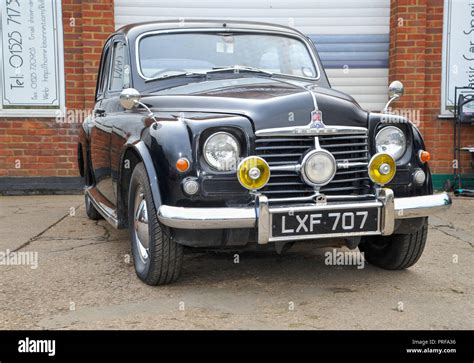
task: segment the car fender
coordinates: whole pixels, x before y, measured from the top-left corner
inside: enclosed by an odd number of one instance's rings
[[[161,206],[162,200],[159,188],[158,180],[158,176],[152,159],[149,151],[144,141],[139,141],[129,146],[139,155],[139,156],[145,167],[150,185],[152,196],[155,205],[156,211]],[[122,158],[125,154],[124,151]]]

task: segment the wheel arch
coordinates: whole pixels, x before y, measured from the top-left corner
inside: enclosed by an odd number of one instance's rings
[[[80,175],[83,179],[86,187],[89,187],[95,184],[94,177],[92,169],[92,165],[90,151],[90,146],[87,139],[81,139],[77,145],[77,162]]]
[[[77,145],[77,161],[78,165],[79,173],[81,177],[85,177],[85,164],[84,166],[85,159],[84,159],[82,143],[79,142]]]
[[[132,174],[135,167],[138,163],[143,162],[149,180],[152,197],[156,210],[161,206],[162,202],[161,194],[159,189],[158,178],[150,153],[147,146],[142,140],[134,144],[129,144],[125,146],[121,156],[117,189],[117,209],[118,223],[120,228],[124,228],[128,227],[128,199],[129,187]]]

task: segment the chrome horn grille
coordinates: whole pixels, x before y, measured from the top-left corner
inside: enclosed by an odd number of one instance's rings
[[[331,132],[327,129],[322,132],[315,131],[301,132],[301,133],[265,130],[257,132],[255,143],[255,154],[265,159],[271,167],[271,177],[269,183],[260,191],[272,201],[283,201],[311,197],[315,192],[313,187],[305,183],[300,176],[299,165],[305,153],[314,148],[316,135],[318,138],[320,147],[332,153],[339,165],[334,179],[328,184],[319,189],[320,193],[330,196],[346,196],[361,197],[370,196],[371,186],[367,171],[367,165],[369,157],[367,129],[363,128],[356,128],[348,129],[338,128]]]

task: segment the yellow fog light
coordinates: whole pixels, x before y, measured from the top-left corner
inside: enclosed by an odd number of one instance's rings
[[[267,183],[270,177],[270,170],[269,166],[265,160],[259,157],[255,156],[249,156],[241,161],[238,166],[237,171],[237,176],[239,181],[241,185],[247,189],[252,190],[257,190],[263,188]]]
[[[375,183],[383,186],[388,183],[392,180],[395,174],[396,170],[396,164],[392,156],[388,154],[384,153],[378,153],[373,156],[370,161],[368,167],[368,171],[370,179]]]

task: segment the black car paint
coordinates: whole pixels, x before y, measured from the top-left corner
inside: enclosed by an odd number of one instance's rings
[[[268,128],[307,125],[314,107],[313,99],[308,89],[314,93],[325,124],[367,127],[369,131],[369,140],[373,140],[378,130],[385,125],[384,115],[363,111],[352,97],[330,88],[322,66],[316,53],[321,72],[320,79],[313,81],[290,78],[262,77],[244,73],[239,77],[216,74],[201,80],[182,80],[146,82],[136,74],[134,51],[136,37],[144,31],[154,30],[152,25],[125,28],[110,38],[109,42],[118,37],[129,45],[132,76],[132,85],[143,94],[142,102],[152,109],[155,117],[149,117],[143,107],[128,111],[120,106],[118,93],[106,93],[98,99],[95,108],[104,112],[84,123],[80,138],[82,154],[77,158],[85,163],[81,168],[87,177],[88,187],[97,189],[115,209],[119,227],[127,227],[126,210],[126,188],[130,172],[124,169],[129,156],[137,157],[145,163],[153,193],[156,209],[162,204],[181,206],[223,206],[248,204],[251,200],[248,192],[239,185],[233,172],[216,172],[209,168],[203,161],[199,151],[206,136],[213,130],[225,128],[243,141],[243,156],[253,153],[255,131]],[[431,178],[428,166],[419,162],[416,151],[425,147],[418,130],[406,119],[392,115],[389,123],[405,129],[410,144],[405,155],[397,164],[397,176],[390,185],[397,197],[432,194]],[[200,232],[213,245],[223,238],[224,242],[242,238],[241,233],[247,236],[252,235],[250,231],[204,231]],[[201,186],[200,194],[192,197],[186,196],[182,190],[182,181],[190,176],[198,179]],[[423,169],[428,176],[423,186],[415,187],[412,182],[412,174],[417,167]],[[178,172],[174,166],[179,157],[185,157],[192,162],[189,170],[183,173]],[[180,231],[181,235],[177,240],[186,243],[188,231]],[[300,33],[286,28],[286,33],[301,37]],[[226,185],[217,192],[215,185]],[[371,154],[375,153],[374,146],[371,142]]]

